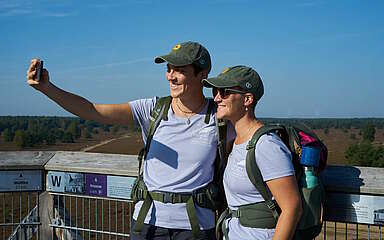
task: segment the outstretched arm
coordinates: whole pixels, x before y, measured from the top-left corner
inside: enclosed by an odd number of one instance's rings
[[[299,193],[295,176],[289,176],[275,179],[266,182],[271,192],[278,204],[281,209],[281,213],[278,220],[273,238],[273,239],[286,240],[292,239],[298,222],[300,218],[302,211],[301,199]]]
[[[38,63],[38,59],[32,59],[27,72],[27,80],[28,84],[48,97],[66,110],[79,117],[86,120],[94,120],[101,123],[114,124],[133,125],[133,115],[129,103],[117,104],[95,104],[82,97],[63,90],[51,83],[49,79],[49,73],[45,68],[43,70],[40,82],[35,79],[36,73],[36,68]]]

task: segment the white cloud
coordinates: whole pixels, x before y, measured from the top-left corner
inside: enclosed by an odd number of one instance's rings
[[[27,2],[22,0],[8,1],[3,0],[1,1],[0,2],[0,16],[12,16],[23,15],[32,13],[32,11],[31,4]]]
[[[78,13],[69,7],[71,2],[49,1],[46,2],[42,1],[38,1],[16,0],[0,0],[0,17],[4,17],[25,16],[30,15],[42,17],[64,17],[73,16]]]

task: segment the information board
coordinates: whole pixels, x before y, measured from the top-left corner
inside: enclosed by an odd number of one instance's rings
[[[325,218],[329,221],[336,221],[355,223],[362,223],[369,224],[384,225],[384,196],[359,195],[355,194],[335,193],[327,193],[326,204]]]
[[[89,195],[98,196],[107,196],[107,177],[106,175],[98,174],[86,174],[85,177],[85,194]]]
[[[116,198],[131,199],[130,195],[131,195],[132,188],[136,180],[136,177],[129,177],[111,176],[107,176],[107,196],[110,197]]]
[[[94,174],[72,173],[68,172],[48,171],[47,178],[47,190],[53,192],[85,194],[87,195],[126,199],[131,199],[130,195],[131,195],[132,188],[136,180],[136,177],[116,176],[107,175],[101,174]]]
[[[7,192],[30,191],[43,191],[42,185],[42,181],[43,177],[42,176],[43,172],[40,170],[14,170],[10,171],[6,170],[7,171],[0,171],[0,192]]]
[[[47,175],[47,180],[48,188],[47,186],[48,191],[58,192],[79,193],[85,193],[84,174],[80,173],[59,172],[53,171],[49,171]]]

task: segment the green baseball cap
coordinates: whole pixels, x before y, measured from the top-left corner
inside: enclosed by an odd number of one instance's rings
[[[167,62],[172,65],[177,66],[183,66],[193,64],[203,69],[208,69],[208,73],[211,69],[211,60],[210,55],[207,49],[199,43],[189,41],[181,43],[175,45],[172,49],[167,55],[159,56],[155,57],[155,63],[160,63]]]
[[[233,67],[226,68],[216,77],[210,78],[202,80],[204,86],[211,88],[213,87],[218,88],[222,88],[239,87],[248,92],[252,93],[257,102],[263,96],[264,92],[264,87],[261,79],[259,75],[256,71],[249,67],[243,66],[235,66]]]

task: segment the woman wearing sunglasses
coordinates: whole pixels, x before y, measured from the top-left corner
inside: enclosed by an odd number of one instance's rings
[[[229,156],[223,179],[226,197],[229,209],[233,211],[244,205],[258,203],[263,204],[264,200],[249,179],[246,170],[246,163],[247,145],[254,133],[264,124],[255,117],[255,106],[262,96],[264,92],[263,84],[257,72],[251,68],[244,66],[235,66],[224,70],[221,74],[216,77],[203,80],[204,86],[212,88],[214,99],[217,104],[217,117],[231,121],[236,130],[236,138],[231,152]],[[301,201],[299,193],[289,150],[277,135],[272,133],[263,135],[256,144],[255,155],[256,162],[261,172],[263,179],[281,210],[281,212],[276,225],[269,228],[246,227],[241,224],[238,216],[228,216],[224,222],[225,236],[230,239],[292,239],[296,226],[301,214]]]

